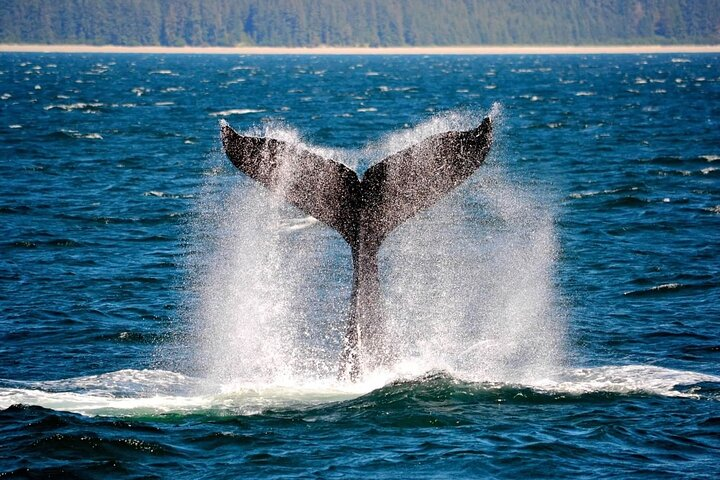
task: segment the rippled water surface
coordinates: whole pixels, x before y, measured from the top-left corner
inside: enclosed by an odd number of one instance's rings
[[[216,56],[1,54],[0,63],[0,478],[348,478],[717,477],[720,439],[720,58],[716,55],[404,57]],[[436,132],[472,128],[487,114],[494,118],[495,142],[486,166],[446,199],[394,231],[379,253],[387,334],[397,356],[394,364],[351,383],[337,380],[337,363],[350,296],[350,251],[338,234],[273,196],[233,169],[220,150],[218,121],[225,118],[237,131],[289,140],[362,172],[371,164]]]

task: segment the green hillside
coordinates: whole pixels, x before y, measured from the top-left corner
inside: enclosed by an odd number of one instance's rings
[[[720,0],[51,0],[1,0],[0,5],[0,43],[65,43],[135,45],[219,45],[309,46],[324,45],[351,46],[390,46],[551,44],[720,43]]]

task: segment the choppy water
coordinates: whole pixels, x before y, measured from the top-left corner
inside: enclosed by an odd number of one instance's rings
[[[720,472],[720,341],[720,58],[715,55],[444,57],[284,57],[2,54],[0,64],[0,476],[10,478],[178,478],[492,477],[716,477]],[[350,254],[339,235],[273,197],[233,170],[220,151],[217,120],[225,118],[238,130],[290,139],[363,172],[369,164],[434,132],[471,127],[488,112],[496,119],[496,143],[487,165],[456,193],[391,234],[380,255],[389,333],[398,356],[394,369],[368,373],[356,384],[336,380],[337,359],[350,293]]]

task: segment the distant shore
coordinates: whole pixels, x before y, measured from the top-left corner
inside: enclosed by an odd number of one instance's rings
[[[127,46],[57,45],[35,44],[0,44],[0,52],[81,53],[101,53],[178,54],[226,54],[249,55],[520,55],[524,54],[537,55],[610,54],[720,53],[720,45],[644,45],[622,46],[617,45],[597,46],[443,46],[417,47],[340,47],[332,46],[310,47],[253,47],[249,46],[227,47],[193,47]]]

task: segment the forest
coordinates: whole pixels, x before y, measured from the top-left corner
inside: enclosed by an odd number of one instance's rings
[[[249,45],[268,46],[421,46],[444,45],[551,45],[720,43],[720,0],[51,0],[1,0],[0,5],[0,43],[54,43],[108,45],[217,46]]]

